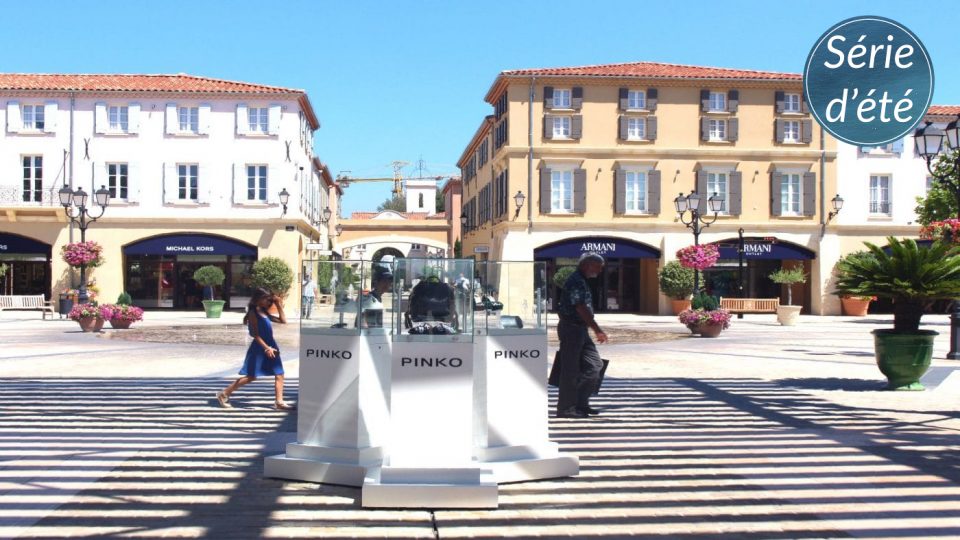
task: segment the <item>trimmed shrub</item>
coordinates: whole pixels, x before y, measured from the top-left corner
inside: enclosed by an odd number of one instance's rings
[[[132,297],[124,290],[118,297],[116,304],[120,306],[132,306]]]
[[[286,296],[293,283],[294,275],[292,270],[282,259],[275,257],[266,257],[257,261],[253,266],[251,272],[251,280],[254,287],[261,287],[266,289],[277,295]]]
[[[694,270],[683,266],[679,261],[669,261],[659,272],[659,283],[661,292],[672,299],[679,300],[683,300],[689,297],[693,293],[694,285]]]
[[[575,270],[576,272],[576,267],[572,266],[566,266],[560,268],[554,273],[553,280],[554,284],[558,287],[563,288],[566,281]]]

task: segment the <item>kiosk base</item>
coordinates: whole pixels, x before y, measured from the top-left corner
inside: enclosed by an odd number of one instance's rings
[[[477,449],[477,459],[482,467],[490,469],[497,484],[574,476],[579,475],[579,460],[577,456],[559,453],[557,443],[549,443],[535,446],[516,446],[490,447]]]
[[[367,508],[498,508],[498,487],[489,469],[466,467],[437,468],[395,467],[386,466],[378,468],[371,468],[363,484],[362,493],[362,507]]]
[[[370,468],[381,466],[383,456],[382,448],[376,447],[361,449],[325,447],[306,445],[295,443],[288,443],[286,454],[267,457],[264,463],[264,473],[266,477],[278,478],[361,487]]]

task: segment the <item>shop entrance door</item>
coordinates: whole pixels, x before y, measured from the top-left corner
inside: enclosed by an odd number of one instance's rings
[[[0,279],[0,294],[11,295],[44,295],[48,300],[50,293],[50,284],[49,263],[37,261],[12,261],[8,260],[0,262],[7,265],[6,275]]]

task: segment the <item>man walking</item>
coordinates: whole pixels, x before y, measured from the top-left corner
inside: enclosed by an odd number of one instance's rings
[[[577,269],[565,282],[558,306],[559,321],[557,330],[560,342],[559,353],[561,369],[557,410],[556,417],[561,418],[582,418],[600,413],[589,406],[589,400],[598,383],[602,361],[594,343],[588,332],[588,327],[593,329],[599,343],[607,342],[607,337],[595,321],[592,306],[592,295],[586,279],[598,277],[605,263],[603,257],[596,253],[585,253],[579,259]]]
[[[318,294],[317,285],[310,274],[306,274],[302,282],[302,302],[301,317],[308,319],[310,318],[315,299]]]

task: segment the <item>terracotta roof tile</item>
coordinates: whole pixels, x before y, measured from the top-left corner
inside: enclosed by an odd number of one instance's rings
[[[928,110],[927,115],[960,115],[960,105],[931,105]]]
[[[682,79],[737,79],[800,81],[802,78],[801,74],[696,66],[650,62],[629,63],[551,68],[509,70],[502,73],[506,76],[572,76],[595,77],[630,77]]]
[[[302,90],[195,76],[184,74],[169,75],[113,74],[34,74],[0,73],[0,89],[7,90],[70,91],[151,91],[177,93],[181,92],[220,93],[306,93]]]

